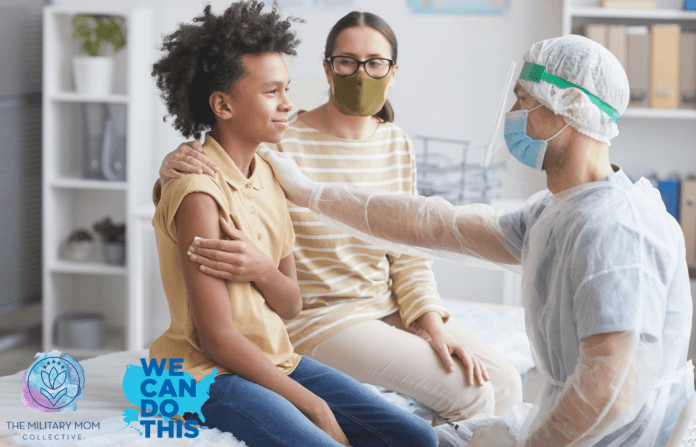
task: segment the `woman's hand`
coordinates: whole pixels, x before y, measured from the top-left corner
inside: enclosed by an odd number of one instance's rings
[[[469,351],[467,347],[463,345],[446,331],[442,318],[437,312],[426,312],[417,321],[428,336],[428,340],[431,346],[439,356],[445,368],[448,372],[455,372],[455,363],[451,355],[454,355],[458,357],[462,363],[466,373],[468,384],[474,386],[474,379],[479,386],[490,380],[485,367],[477,357]]]
[[[188,250],[191,261],[195,262],[201,265],[200,269],[211,276],[235,282],[251,282],[268,275],[270,269],[275,268],[269,257],[262,252],[243,232],[232,227],[221,217],[220,224],[224,233],[229,236],[230,240],[212,239],[196,239]]]
[[[219,170],[216,164],[209,159],[203,152],[202,144],[197,139],[190,142],[183,143],[174,151],[166,155],[159,170],[161,186],[165,185],[168,180],[182,178],[186,173],[205,174],[212,176]]]
[[[304,207],[308,207],[311,194],[313,189],[317,182],[311,181],[300,169],[289,154],[281,153],[265,148],[260,148],[257,153],[271,165],[275,175],[284,191],[287,199],[299,206]]]

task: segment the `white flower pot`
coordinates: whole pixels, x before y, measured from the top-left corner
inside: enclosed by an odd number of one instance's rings
[[[76,91],[79,93],[93,95],[108,95],[112,93],[114,65],[113,58],[100,56],[77,56],[73,58],[73,69]]]
[[[93,245],[93,241],[71,241],[67,243],[66,255],[69,260],[77,262],[83,262],[87,260],[92,252]]]

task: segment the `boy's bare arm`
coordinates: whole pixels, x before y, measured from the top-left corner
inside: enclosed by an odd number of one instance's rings
[[[300,290],[297,280],[294,256],[291,254],[280,260],[279,265],[273,264],[269,257],[259,249],[253,241],[243,232],[229,225],[224,218],[219,217],[220,226],[229,239],[197,239],[190,248],[191,260],[200,264],[202,271],[210,275],[230,281],[239,282],[253,282],[268,304],[280,317],[289,321],[298,315],[302,307]]]
[[[224,281],[206,274],[200,270],[199,265],[190,260],[187,251],[195,236],[220,239],[217,204],[212,197],[203,193],[191,193],[184,198],[176,215],[175,220],[180,261],[190,303],[190,307],[202,349],[209,357],[229,371],[279,394],[287,399],[323,430],[332,415],[327,403],[284,374],[250,341],[235,328],[227,287]]]

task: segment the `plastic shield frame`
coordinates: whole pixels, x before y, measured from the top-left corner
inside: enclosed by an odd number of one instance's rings
[[[508,160],[512,157],[506,143],[504,134],[505,124],[505,116],[512,106],[511,99],[511,93],[516,81],[515,75],[517,66],[516,62],[512,61],[502,90],[502,94],[495,117],[492,129],[481,164],[482,167],[497,172],[495,173],[527,184],[528,181],[518,175],[500,172],[507,170],[507,166]]]

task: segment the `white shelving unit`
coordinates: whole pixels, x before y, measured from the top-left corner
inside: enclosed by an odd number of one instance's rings
[[[583,26],[589,23],[599,23],[649,26],[653,24],[676,23],[682,26],[682,30],[696,31],[696,11],[686,11],[678,8],[683,2],[676,3],[672,1],[662,0],[658,6],[672,6],[653,9],[625,9],[605,8],[598,6],[601,0],[563,0],[562,27],[562,34],[583,34]],[[622,117],[629,118],[645,118],[696,121],[696,110],[674,110],[643,108],[628,108]],[[695,125],[691,121],[688,125]]]
[[[113,351],[145,348],[144,328],[146,300],[143,273],[154,254],[142,248],[154,210],[148,192],[157,173],[148,172],[149,164],[142,162],[143,152],[152,149],[152,134],[153,98],[150,72],[155,48],[152,11],[145,8],[124,9],[96,7],[85,2],[84,6],[49,6],[44,9],[43,56],[43,278],[43,350],[58,349],[82,358]],[[79,42],[73,39],[72,17],[77,14],[105,14],[122,16],[125,20],[126,46],[115,55],[114,92],[108,95],[96,96],[77,93],[73,86],[72,57],[79,54]],[[126,181],[82,179],[83,113],[95,104],[106,104],[115,119],[116,134],[125,137],[126,155]],[[86,350],[56,345],[54,337],[56,318],[71,312],[96,312],[104,315],[106,344],[102,349]],[[107,216],[117,223],[126,222],[126,262],[124,266],[109,265],[103,262],[93,224]],[[74,262],[64,258],[64,245],[69,235],[77,228],[86,228],[96,237],[95,251],[86,262]]]

